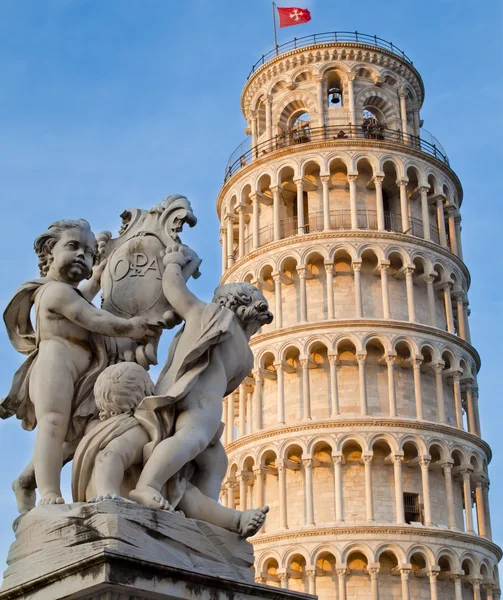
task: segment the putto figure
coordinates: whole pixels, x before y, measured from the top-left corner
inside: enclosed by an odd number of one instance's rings
[[[143,412],[142,403],[149,405],[154,391],[154,385],[147,372],[138,364],[127,362],[110,366],[99,376],[94,388],[95,401],[98,408],[100,421],[91,423],[85,436],[77,448],[73,461],[72,478],[72,489],[74,501],[100,502],[109,499],[126,501],[131,489],[135,484],[143,463],[143,449],[150,442],[152,429],[142,426],[143,419],[137,419],[136,414]],[[256,533],[264,522],[267,507],[239,511],[225,507],[206,495],[194,484],[197,480],[194,468],[191,473],[186,469],[183,483],[179,478],[175,483],[180,493],[176,508],[190,518],[199,519],[247,537]]]
[[[26,282],[16,292],[4,313],[4,319],[11,342],[16,350],[29,356],[15,374],[10,392],[0,405],[0,417],[5,418],[15,415],[22,420],[24,429],[32,430],[38,425],[32,465],[28,466],[23,475],[30,480],[33,469],[43,505],[64,503],[60,488],[60,475],[63,462],[65,442],[74,443],[83,436],[86,423],[97,413],[92,392],[97,376],[107,367],[108,359],[102,336],[126,336],[138,340],[156,334],[156,329],[142,317],[123,319],[94,307],[90,302],[99,290],[99,278],[103,267],[97,267],[92,277],[92,269],[97,257],[97,242],[88,222],[82,219],[57,221],[35,240],[34,249],[38,256],[41,279]],[[31,480],[25,487],[28,492],[27,506],[23,506],[22,489],[16,490],[21,512],[27,512],[35,498]],[[30,309],[35,305],[36,322],[35,329],[30,320]],[[77,289],[80,282],[90,278],[90,282]],[[16,486],[23,488],[22,483],[18,481]]]
[[[211,303],[204,303],[188,290],[182,270],[191,259],[190,253],[182,246],[174,246],[167,249],[164,259],[163,291],[172,308],[186,322],[172,342],[167,360],[156,387],[156,396],[145,401],[135,415],[151,433],[151,441],[144,449],[145,464],[136,487],[129,496],[140,503],[156,508],[173,509],[176,494],[168,487],[168,499],[163,496],[162,491],[165,484],[177,477],[183,478],[183,469],[193,461],[197,464],[199,459],[212,444],[222,445],[218,440],[221,432],[222,400],[237,388],[253,367],[253,355],[248,344],[251,336],[264,325],[272,322],[273,316],[262,293],[249,283],[238,283],[218,286]],[[209,468],[198,488],[220,489],[221,481]]]

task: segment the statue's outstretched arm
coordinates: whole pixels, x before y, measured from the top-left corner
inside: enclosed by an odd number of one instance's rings
[[[164,293],[166,298],[173,308],[176,313],[185,320],[189,312],[194,308],[198,306],[203,308],[206,304],[197,298],[187,287],[182,271],[183,267],[191,260],[191,256],[185,253],[183,247],[177,245],[172,247],[168,247],[163,260],[165,267],[162,284]]]

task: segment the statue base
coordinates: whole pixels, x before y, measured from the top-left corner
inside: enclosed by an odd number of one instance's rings
[[[316,597],[256,584],[253,580],[253,557],[251,544],[237,535],[204,522],[130,503],[109,500],[95,504],[80,503],[37,507],[23,518],[16,532],[16,540],[11,546],[7,561],[8,565],[0,593],[0,600],[173,600],[177,599],[198,600],[255,600],[260,598],[275,600],[308,600]]]

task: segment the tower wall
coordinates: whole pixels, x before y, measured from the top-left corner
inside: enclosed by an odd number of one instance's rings
[[[502,553],[492,541],[488,497],[490,449],[480,436],[477,381],[480,359],[470,340],[468,298],[470,276],[462,257],[460,214],[462,187],[440,143],[421,130],[420,112],[425,90],[417,69],[395,47],[353,39],[342,42],[333,40],[316,36],[264,62],[249,77],[240,99],[249,137],[229,161],[216,207],[221,220],[222,282],[249,281],[261,288],[276,317],[251,340],[256,366],[245,382],[224,404],[224,441],[229,458],[228,476],[222,490],[222,502],[243,509],[268,503],[271,509],[266,526],[254,539],[257,581],[318,594],[321,599],[499,598],[497,565]]]

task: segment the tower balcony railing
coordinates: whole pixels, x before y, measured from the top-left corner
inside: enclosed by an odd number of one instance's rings
[[[350,42],[369,45],[370,46],[390,51],[399,56],[411,65],[413,65],[413,61],[401,50],[391,42],[385,40],[375,35],[371,35],[355,31],[351,32],[326,32],[297,38],[278,46],[261,57],[253,66],[247,78],[248,80],[258,68],[273,58],[281,54],[297,49],[317,44],[338,43]]]
[[[330,218],[329,231],[351,230],[351,211],[347,209],[338,209],[330,211]],[[358,210],[357,215],[358,230],[378,230],[377,210]],[[304,234],[326,231],[323,214],[322,212],[311,212],[305,220],[304,229]],[[280,221],[280,239],[285,239],[298,235],[298,217],[291,217]],[[399,233],[403,233],[402,226],[402,219],[400,214],[384,211],[385,231]],[[259,246],[263,246],[274,241],[274,233],[273,224],[267,224],[259,229]],[[408,233],[413,236],[424,239],[423,222],[413,216],[410,220],[411,227]],[[431,241],[438,244],[440,243],[438,227],[431,225],[430,230]],[[245,239],[245,254],[253,250],[252,235],[248,235]],[[239,259],[237,248],[233,257],[235,261]]]
[[[301,126],[246,149],[249,143],[249,138],[242,143],[232,154],[227,164],[224,179],[224,183],[235,173],[258,158],[262,158],[272,152],[289,147],[323,141],[346,142],[353,140],[369,140],[391,142],[423,152],[439,160],[449,167],[449,161],[443,149],[431,135],[429,141],[421,137],[410,134],[406,134],[401,131],[388,128],[381,125],[367,127],[360,125],[336,125],[313,128],[306,126]]]

